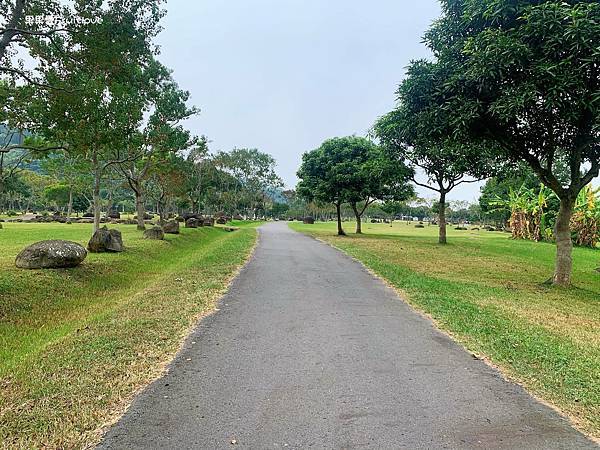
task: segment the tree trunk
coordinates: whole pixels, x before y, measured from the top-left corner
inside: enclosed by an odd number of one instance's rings
[[[113,206],[113,202],[112,189],[110,189],[108,193],[108,196],[106,208],[106,216],[107,216],[112,212]]]
[[[95,167],[94,174],[93,202],[94,221],[93,226],[93,232],[95,233],[100,227],[101,204],[100,199],[100,183],[101,175],[99,167]]]
[[[139,189],[134,191],[135,197],[136,206],[137,222],[137,230],[141,231],[146,229],[144,220],[145,214],[145,203],[143,197]]]
[[[358,210],[357,206],[355,202],[351,202],[351,207],[355,214],[356,220],[356,234],[362,234],[362,230],[361,215]]]
[[[335,206],[336,206],[337,218],[337,227],[338,229],[337,234],[341,236],[345,236],[346,234],[343,229],[342,227],[341,214],[341,203],[336,203]]]
[[[72,187],[70,187],[69,192],[69,197],[68,201],[66,218],[67,222],[71,222],[72,209],[73,201],[73,191]]]
[[[159,214],[161,224],[165,222],[166,222],[166,218],[165,207],[166,207],[164,198],[161,195],[161,197],[157,203],[158,214]]]
[[[559,212],[557,217],[555,230],[557,251],[555,271],[552,282],[556,285],[568,286],[571,282],[572,262],[572,243],[570,227],[570,222],[573,211],[574,199],[566,197],[561,199]]]
[[[439,209],[439,244],[447,244],[447,235],[446,212],[446,193],[442,191],[440,194]]]

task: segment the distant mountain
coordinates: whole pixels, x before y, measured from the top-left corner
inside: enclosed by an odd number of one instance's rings
[[[10,145],[19,144],[23,141],[25,133],[11,132],[9,128],[4,124],[0,124],[0,148],[6,147]]]
[[[283,194],[283,190],[278,188],[276,189],[268,189],[267,194],[273,202],[285,204],[289,203]]]

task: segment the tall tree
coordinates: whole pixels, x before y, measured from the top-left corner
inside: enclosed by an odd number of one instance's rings
[[[384,147],[400,161],[406,160],[411,167],[421,169],[427,177],[427,183],[420,182],[413,176],[413,182],[417,185],[438,193],[439,197],[438,208],[439,244],[447,244],[446,208],[448,195],[457,185],[477,181],[489,173],[492,167],[484,146],[467,142],[460,142],[452,137],[449,115],[439,111],[438,98],[440,94],[441,84],[446,75],[445,68],[435,63],[419,60],[411,63],[408,69],[407,76],[398,89],[398,105],[395,110],[378,119],[374,127],[374,133]]]
[[[143,111],[150,111],[150,116],[145,124],[140,116],[130,114],[129,118],[132,122],[128,128],[132,133],[127,137],[116,165],[125,178],[135,196],[137,219],[137,228],[141,230],[145,229],[144,219],[145,211],[145,186],[149,178],[153,165],[159,165],[168,160],[169,153],[175,153],[195,146],[199,141],[196,137],[192,137],[189,131],[184,128],[181,122],[197,113],[197,109],[186,105],[189,98],[189,93],[180,89],[165,67],[154,61],[147,68],[139,73],[140,79],[139,86],[134,94],[138,97]],[[200,147],[205,146],[205,142],[200,140]]]
[[[340,169],[340,163],[344,161],[344,147],[337,145],[335,140],[332,139],[324,142],[320,147],[309,152],[303,154],[301,166],[296,174],[300,180],[296,189],[298,195],[310,202],[331,203],[335,206],[337,215],[337,234],[341,236],[346,235],[345,231],[343,230],[341,218],[341,205],[345,201],[343,187],[343,178],[344,174],[339,173]]]
[[[100,227],[100,191],[103,176],[108,168],[132,157],[126,151],[128,140],[134,133],[136,124],[143,118],[145,104],[143,96],[138,95],[141,69],[152,64],[156,50],[151,41],[160,29],[158,22],[163,13],[159,8],[160,2],[112,0],[106,4],[80,1],[76,2],[77,13],[84,18],[101,18],[86,25],[63,41],[63,46],[71,48],[72,59],[65,60],[59,68],[51,68],[44,74],[48,84],[65,88],[60,90],[49,90],[35,104],[34,111],[38,114],[41,132],[51,140],[66,145],[70,152],[76,152],[91,163],[94,179],[93,193],[94,231]],[[43,55],[61,52],[53,46],[46,46],[40,42],[35,51]]]
[[[426,36],[426,42],[441,65],[448,68],[439,99],[441,107],[437,111],[441,114],[451,113],[455,136],[472,141],[478,139],[494,142],[498,154],[508,159],[527,163],[543,183],[560,198],[560,208],[555,228],[557,253],[553,283],[560,285],[570,285],[572,268],[572,243],[569,225],[577,195],[600,172],[600,48],[600,2],[588,0],[555,1],[485,0],[474,2],[443,0],[443,17],[436,22]],[[557,172],[560,161],[568,167],[569,180],[561,180]]]
[[[62,2],[58,0],[0,0],[0,75],[41,89],[56,88],[45,83],[43,73],[48,67],[59,64],[61,59],[70,58],[70,48],[62,46],[62,42],[69,34],[79,32],[73,6],[68,2]],[[40,44],[54,47],[59,53],[47,53],[43,59],[34,49]],[[24,63],[25,55],[29,56],[28,65]]]

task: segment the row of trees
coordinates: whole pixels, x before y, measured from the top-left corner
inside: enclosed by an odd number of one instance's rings
[[[275,162],[272,157],[253,149],[236,149],[211,155],[207,150],[201,151],[197,148],[186,155],[175,153],[152,164],[144,163],[143,171],[134,179],[126,171],[131,168],[131,162],[116,164],[106,171],[99,194],[101,210],[108,214],[112,212],[135,212],[140,230],[144,228],[144,214],[151,210],[165,220],[169,213],[222,214],[232,216],[256,217],[274,214],[278,216],[284,212],[275,210],[278,204],[273,193],[277,193],[281,182],[274,170]],[[0,211],[11,212],[60,212],[68,222],[75,211],[79,213],[93,211],[94,204],[93,195],[94,184],[90,165],[82,161],[76,164],[67,152],[52,152],[37,160],[26,159],[24,165],[9,178],[0,201]]]
[[[439,193],[440,243],[446,243],[444,220],[447,194],[459,184],[480,179],[521,166],[527,167],[560,200],[555,225],[557,255],[553,283],[563,285],[570,285],[572,266],[571,220],[578,195],[600,172],[600,48],[600,3],[594,0],[496,0],[466,1],[442,0],[443,13],[427,32],[423,40],[433,55],[433,60],[419,60],[411,62],[404,80],[397,91],[398,105],[394,110],[378,119],[373,128],[373,135],[394,160],[423,170],[429,178],[429,183],[417,183]]]
[[[0,1],[0,22],[5,26],[0,31],[0,198],[5,204],[16,191],[33,187],[19,182],[28,181],[18,173],[33,164],[39,167],[37,172],[53,179],[55,199],[67,197],[67,215],[71,214],[73,202],[81,196],[89,199],[94,217],[94,232],[100,226],[102,206],[111,205],[114,191],[126,187],[133,193],[139,228],[144,228],[144,216],[149,201],[155,204],[162,218],[174,204],[187,204],[194,213],[206,207],[254,215],[269,201],[268,191],[279,187],[282,181],[275,175],[273,158],[254,149],[241,149],[209,155],[206,138],[193,135],[183,124],[200,110],[189,104],[190,94],[178,86],[169,70],[158,61],[159,51],[154,39],[160,30],[160,20],[165,13],[162,0],[110,0],[105,2],[38,0]],[[23,62],[22,55],[27,55],[30,63]]]

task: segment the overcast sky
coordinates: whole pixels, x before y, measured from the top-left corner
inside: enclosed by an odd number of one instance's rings
[[[422,35],[440,12],[437,0],[208,0],[168,0],[168,14],[163,23],[165,29],[160,36],[161,61],[174,70],[175,80],[192,94],[192,102],[203,111],[188,124],[193,133],[208,135],[211,150],[229,150],[235,147],[257,148],[274,156],[278,163],[278,172],[290,188],[298,182],[295,175],[303,152],[317,148],[323,140],[334,136],[365,135],[377,117],[393,109],[396,89],[410,60],[429,56],[421,41]],[[466,185],[456,189],[450,199],[474,200],[478,197],[479,185]],[[421,194],[430,197],[434,194],[420,190]]]

